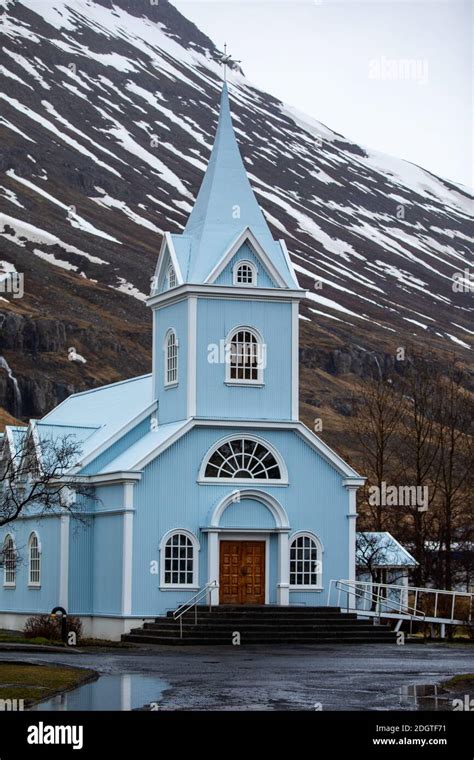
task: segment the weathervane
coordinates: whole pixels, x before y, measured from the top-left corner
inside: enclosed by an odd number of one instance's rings
[[[232,59],[231,55],[227,53],[227,43],[225,43],[224,46],[224,54],[220,57],[219,61],[220,65],[224,65],[224,80],[226,83],[227,79],[227,67],[229,63]],[[233,60],[233,63],[241,63],[241,61],[237,60]]]

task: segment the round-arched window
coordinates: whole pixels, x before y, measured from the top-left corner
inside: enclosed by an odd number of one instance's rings
[[[222,444],[212,452],[207,461],[204,472],[204,478],[217,479],[234,479],[281,480],[282,475],[280,466],[274,453],[261,442],[257,440],[242,437],[229,440]]]

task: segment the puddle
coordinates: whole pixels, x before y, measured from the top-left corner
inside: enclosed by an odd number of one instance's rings
[[[405,709],[418,710],[447,711],[452,711],[452,696],[444,691],[437,685],[429,684],[431,685],[422,684],[420,685],[408,685],[400,687],[399,691],[400,707]]]
[[[159,702],[164,691],[169,686],[166,682],[153,676],[140,674],[129,673],[114,675],[103,675],[98,680],[87,683],[71,691],[53,697],[35,706],[31,710],[40,711],[98,711],[102,710],[119,711],[128,711],[144,707],[153,703],[157,706],[151,709],[159,709]]]

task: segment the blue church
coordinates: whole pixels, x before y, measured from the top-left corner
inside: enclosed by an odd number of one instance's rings
[[[356,491],[364,480],[298,419],[298,363],[299,301],[305,294],[298,284],[284,241],[274,240],[248,180],[233,130],[228,91],[224,83],[214,146],[198,196],[182,235],[165,233],[148,303],[153,315],[153,373],[70,396],[39,421],[31,421],[27,428],[6,428],[3,450],[13,453],[26,435],[41,457],[41,442],[72,434],[82,450],[73,475],[94,489],[94,498],[71,506],[41,517],[32,509],[0,531],[4,551],[3,580],[0,584],[0,627],[20,628],[29,615],[48,612],[57,604],[81,618],[86,635],[116,639],[138,625],[174,609],[210,583],[213,605],[326,605],[330,579],[355,579]]]

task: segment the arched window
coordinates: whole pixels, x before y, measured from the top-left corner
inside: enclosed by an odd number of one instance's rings
[[[299,589],[317,589],[322,587],[322,547],[320,541],[314,534],[308,533],[300,533],[293,536],[290,541],[290,586]]]
[[[261,384],[263,381],[263,371],[266,365],[266,347],[257,331],[251,328],[239,327],[232,332],[227,342],[228,349],[226,359],[226,381],[241,384]]]
[[[239,437],[230,439],[222,443],[212,451],[206,458],[201,473],[201,479],[208,480],[222,479],[253,480],[270,480],[284,483],[287,479],[286,470],[282,461],[277,452],[271,450],[261,439],[249,437]]]
[[[29,562],[28,585],[31,586],[39,586],[41,579],[41,556],[38,536],[34,531],[30,536],[28,544]]]
[[[16,551],[13,537],[8,533],[4,540],[3,549],[4,577],[4,586],[15,586],[16,582]]]
[[[198,563],[199,543],[193,534],[184,530],[177,530],[165,535],[162,540],[160,549],[161,553],[161,578],[160,587],[164,588],[189,587],[198,587]]]
[[[257,274],[255,265],[248,261],[240,261],[235,266],[233,271],[234,277],[234,284],[237,285],[254,286],[257,282]]]
[[[166,335],[165,340],[165,386],[170,385],[174,385],[178,383],[178,343],[175,331],[173,330],[169,330]]]
[[[167,272],[167,276],[168,288],[172,288],[176,287],[177,283],[176,274],[173,264],[170,263]]]

